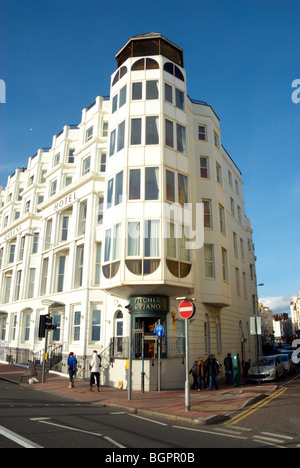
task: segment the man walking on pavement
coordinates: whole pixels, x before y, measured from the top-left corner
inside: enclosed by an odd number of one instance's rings
[[[101,391],[100,390],[100,372],[101,362],[101,358],[98,356],[97,351],[93,351],[93,357],[89,366],[91,373],[90,384],[89,391],[91,391],[96,379],[97,387],[97,392]]]

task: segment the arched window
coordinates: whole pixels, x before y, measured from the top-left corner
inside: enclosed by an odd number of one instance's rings
[[[132,66],[131,71],[137,71],[144,70],[145,66],[145,62],[144,58],[142,59],[140,59],[135,62]]]
[[[127,68],[128,67],[124,66],[120,68],[116,73],[113,80],[112,85],[113,87],[127,72]]]
[[[168,73],[174,76],[184,82],[185,80],[183,74],[179,68],[177,66],[170,62],[166,62],[164,66],[164,70]]]
[[[131,71],[138,71],[146,69],[147,70],[159,69],[159,65],[157,61],[153,59],[149,58],[144,58],[137,60],[132,66]]]

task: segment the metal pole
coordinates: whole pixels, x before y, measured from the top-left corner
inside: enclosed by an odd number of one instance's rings
[[[145,379],[144,362],[144,354],[145,338],[144,340],[145,332],[145,326],[143,321],[142,326],[142,365],[141,382],[141,389],[143,394],[145,391],[144,384],[145,386]]]
[[[128,400],[130,401],[132,398],[132,314],[130,310],[129,311],[129,361],[128,380]]]
[[[255,327],[257,346],[257,355],[258,373],[258,386],[262,385],[261,384],[260,377],[260,373],[259,356],[259,340],[258,329],[258,325],[257,323],[258,317],[255,317]]]
[[[162,338],[158,338],[158,342],[157,340],[158,346],[158,392],[161,392],[161,342]],[[160,325],[160,318],[158,321],[158,325]]]
[[[42,371],[42,384],[46,383],[45,382],[46,364],[46,358],[48,346],[48,339],[49,331],[47,328],[45,331],[45,340],[44,355]]]
[[[186,411],[190,412],[190,393],[189,374],[189,328],[188,319],[185,320],[185,325],[186,345],[186,373],[185,392],[185,401]]]

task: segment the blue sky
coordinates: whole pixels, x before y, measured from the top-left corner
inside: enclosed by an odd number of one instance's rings
[[[132,35],[150,32],[159,32],[183,48],[190,97],[208,102],[221,119],[222,143],[243,173],[246,212],[252,223],[256,248],[258,282],[266,285],[258,292],[274,310],[289,310],[290,297],[297,294],[300,283],[299,235],[300,231],[300,188],[299,165],[300,105],[292,102],[292,82],[300,77],[300,0],[159,0],[41,0],[0,0],[0,78],[6,82],[6,104],[0,104],[0,185],[6,185],[7,176],[17,167],[26,166],[28,157],[34,155],[38,148],[51,146],[52,136],[60,131],[65,124],[80,123],[82,108],[89,106],[97,95],[109,95],[109,77],[115,69],[115,55]]]

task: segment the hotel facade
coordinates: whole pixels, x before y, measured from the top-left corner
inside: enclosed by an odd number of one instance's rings
[[[131,38],[116,55],[117,67],[111,77],[110,97],[97,97],[94,103],[83,110],[80,125],[66,125],[60,133],[54,136],[51,148],[41,149],[28,160],[27,168],[17,169],[1,192],[0,273],[0,359],[7,362],[42,361],[44,341],[38,337],[40,315],[50,312],[57,329],[50,333],[49,354],[58,372],[67,373],[66,358],[73,351],[79,360],[79,379],[89,376],[88,361],[95,348],[102,357],[102,384],[126,388],[128,383],[129,325],[132,319],[133,389],[141,389],[141,371],[145,372],[145,390],[156,390],[158,383],[158,345],[161,352],[161,384],[163,389],[185,387],[184,321],[178,315],[178,297],[194,297],[197,311],[190,325],[190,363],[213,352],[222,364],[227,353],[237,354],[245,361],[255,356],[255,343],[250,334],[250,317],[257,313],[257,293],[254,249],[250,222],[245,214],[242,174],[222,145],[219,119],[211,106],[188,97],[182,49],[161,35],[152,33]],[[164,335],[159,342],[153,332],[158,323],[164,327]]]

